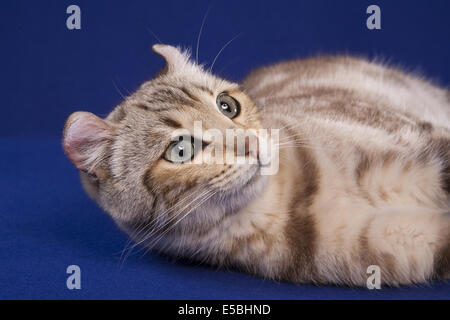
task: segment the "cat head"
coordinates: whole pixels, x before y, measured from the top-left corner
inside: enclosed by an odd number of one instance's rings
[[[258,146],[260,139],[253,132],[261,128],[258,112],[251,100],[236,84],[216,77],[199,65],[190,60],[188,53],[167,45],[155,45],[152,49],[166,60],[166,66],[155,78],[145,83],[135,92],[113,110],[105,120],[87,112],[74,112],[66,122],[63,134],[63,145],[66,155],[80,171],[82,183],[88,194],[124,228],[132,232],[137,229],[192,230],[205,229],[218,222],[227,214],[232,214],[250,202],[263,188],[266,178],[260,174],[261,160]],[[231,130],[238,133],[233,139],[224,141]],[[195,132],[199,124],[207,135]]]

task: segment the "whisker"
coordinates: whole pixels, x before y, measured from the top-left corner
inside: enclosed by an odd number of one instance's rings
[[[316,150],[322,150],[333,149],[333,147],[332,146],[316,145],[308,144],[301,142],[289,141],[291,142],[287,142],[283,143],[277,145],[281,151],[281,149],[292,148],[304,148]]]
[[[238,61],[240,60],[237,58],[236,58],[227,63],[224,67],[219,70],[216,74],[221,75],[225,69],[229,67],[231,65],[237,62]]]
[[[181,214],[177,214],[172,217],[166,221],[166,223],[160,227],[152,230],[146,235],[142,237],[142,239],[137,241],[130,247],[129,252],[135,248],[137,246],[141,244],[157,233],[161,230],[168,226],[171,222],[177,219],[177,217]],[[183,205],[185,206],[179,211],[182,212],[187,208],[193,203],[204,196],[210,192],[208,190],[195,197],[195,198],[185,205],[185,202],[188,201],[188,198],[183,199],[184,202],[180,202],[175,206],[164,212],[164,215],[166,215],[170,212],[174,211],[178,206]],[[140,232],[145,231],[146,227],[143,227]],[[138,234],[136,234],[132,236],[138,239]],[[128,253],[125,257],[125,259],[126,259],[129,254]],[[151,222],[147,225],[148,226]]]
[[[184,198],[174,206],[160,213],[156,219],[159,220],[163,217],[167,216],[178,208],[184,205],[186,201],[190,201],[189,200],[188,196]],[[154,221],[150,221],[142,226],[140,231],[136,230],[136,232],[132,234],[134,237],[138,237],[140,233],[141,232],[145,230],[151,223],[154,223]],[[154,228],[161,227],[159,228],[164,228],[165,224],[170,223],[170,220],[169,220],[159,224],[161,225]],[[192,200],[195,201],[196,199]]]
[[[242,34],[240,33],[239,33],[230,40],[221,48],[216,56],[213,61],[210,68],[209,69],[209,73],[211,73],[215,63],[217,59],[224,49],[233,41]]]
[[[161,230],[168,226],[172,221],[176,220],[177,216],[177,214],[176,214],[171,217],[171,218],[167,220],[165,224],[159,228],[156,228],[150,232],[147,236],[152,236],[157,233]],[[183,202],[184,207],[179,211],[183,211],[193,203],[209,192],[207,191],[205,191],[199,195],[198,194],[195,198],[185,205]],[[170,212],[171,214],[175,210],[177,206],[175,206],[171,208]],[[169,213],[169,211],[167,211],[163,214],[168,215]],[[137,245],[141,243],[143,242],[138,242]],[[184,201],[186,199],[185,197]]]
[[[195,207],[190,210],[185,214],[169,228],[166,230],[155,239],[147,246],[148,248],[146,252],[147,252],[153,248],[161,239],[179,223],[184,219],[190,214],[216,194],[217,193],[213,191],[209,191],[208,195],[205,196]]]
[[[116,90],[122,98],[122,99],[126,100],[127,98],[120,90],[114,80],[112,80],[112,82]]]
[[[156,34],[148,27],[146,27],[146,30],[157,40],[159,44],[162,44],[162,42]]]
[[[199,49],[200,41],[204,25],[205,25],[206,19],[209,13],[211,8],[211,3],[204,15],[199,32],[197,39],[196,50],[196,62],[198,65]]]
[[[144,254],[141,257],[151,250],[159,241],[183,219],[190,213],[194,211],[206,201],[215,193],[211,191],[207,191],[202,194],[203,199],[197,204],[192,208],[181,218],[174,224],[170,227],[160,234],[148,244],[146,245],[142,248],[136,251],[136,253],[141,252],[139,251],[145,250]],[[145,236],[145,240],[144,238],[142,242],[146,242],[144,241],[150,240],[151,236]],[[183,211],[181,211],[177,214],[177,218],[182,215]],[[186,206],[183,210],[187,208]]]
[[[125,247],[122,251],[121,255],[120,260],[122,260],[122,265],[135,247],[145,241],[145,235],[141,240],[137,240],[135,244],[131,245],[134,240],[139,238],[140,236],[154,221],[148,221],[150,222],[144,223],[134,232],[130,236],[130,238]],[[190,199],[187,197],[183,199],[173,207],[165,211],[158,216],[160,216],[169,214],[181,206],[184,206],[183,210],[189,206],[192,203],[203,196],[207,192],[204,192],[198,196],[185,206],[183,205]],[[165,227],[172,221],[177,217],[174,216],[163,224],[161,226],[157,227],[151,231],[149,236],[154,236],[152,235]],[[128,252],[124,255],[124,254],[125,252]]]
[[[302,139],[304,138],[297,136],[299,135],[293,135],[289,136],[283,137],[279,140],[283,142],[284,141],[291,141],[288,139],[295,138],[296,141],[309,141],[306,139]]]

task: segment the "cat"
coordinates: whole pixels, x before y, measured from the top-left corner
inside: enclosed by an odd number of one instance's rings
[[[450,272],[450,92],[413,75],[359,58],[325,56],[284,62],[261,68],[251,73],[239,84],[221,79],[190,59],[189,52],[173,46],[158,44],[152,50],[167,61],[164,69],[123,101],[104,120],[88,112],[75,112],[67,119],[63,133],[63,145],[66,155],[80,171],[81,181],[86,191],[137,243],[172,256],[189,258],[215,266],[236,268],[264,278],[290,282],[360,286],[366,286],[368,266],[379,266],[382,285],[393,286],[426,282],[435,279],[449,279]],[[221,132],[227,129],[278,130],[277,152],[279,165],[275,174],[262,175],[261,169],[274,159],[260,154],[261,140],[251,144],[247,138],[226,154],[233,159],[254,159],[242,164],[193,161],[213,145],[218,146],[222,141],[201,141],[191,133],[195,121],[200,121],[203,127]],[[177,130],[188,132],[175,140]]]

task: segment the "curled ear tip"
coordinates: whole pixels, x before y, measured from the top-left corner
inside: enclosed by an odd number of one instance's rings
[[[99,120],[103,121],[101,118],[90,112],[82,111],[78,111],[73,113],[69,116],[67,121],[86,120],[91,120],[96,121],[94,120]]]
[[[71,114],[67,119],[64,126],[63,133],[63,137],[66,137],[68,133],[72,132],[78,134],[82,131],[88,131],[93,129],[102,130],[109,129],[109,124],[104,120],[98,117],[92,113],[83,111],[79,111]]]
[[[93,115],[92,113],[83,111],[76,111],[69,115],[69,118],[68,116],[67,121],[74,120],[81,118],[87,117],[88,116]]]
[[[82,111],[78,111],[76,112],[72,112],[74,113],[70,114],[65,123],[64,131],[68,130],[70,126],[71,126],[76,122],[77,122],[81,119],[93,116],[95,117],[96,116],[91,113]]]
[[[152,45],[152,51],[156,53],[159,53],[160,50],[165,50],[163,49],[171,47],[170,45],[159,43],[157,43]]]
[[[179,46],[175,46],[167,44],[158,43],[153,45],[152,46],[152,51],[163,56],[167,54],[174,54],[181,53],[182,50],[181,49]]]
[[[161,74],[163,74],[175,72],[175,74],[178,70],[182,70],[188,64],[190,55],[189,51],[183,51],[180,47],[176,47],[171,45],[161,44],[156,44],[152,46],[152,50],[166,61],[166,66]]]
[[[151,47],[152,51],[155,52],[156,52],[161,45],[162,44],[153,44]]]
[[[68,130],[73,123],[78,120],[80,115],[81,111],[76,111],[78,112],[73,112],[73,113],[69,115],[65,122],[63,132],[63,136],[65,137]]]

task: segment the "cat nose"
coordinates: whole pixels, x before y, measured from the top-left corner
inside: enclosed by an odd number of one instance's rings
[[[246,137],[245,142],[245,155],[247,156],[251,156],[257,158],[258,156],[258,139],[254,136],[250,137]]]
[[[241,143],[239,145],[239,139],[236,139],[237,141],[235,145],[236,146],[235,151],[236,156],[242,156],[258,158],[258,140],[256,136],[250,135],[252,136],[246,135],[244,139],[240,139]]]

